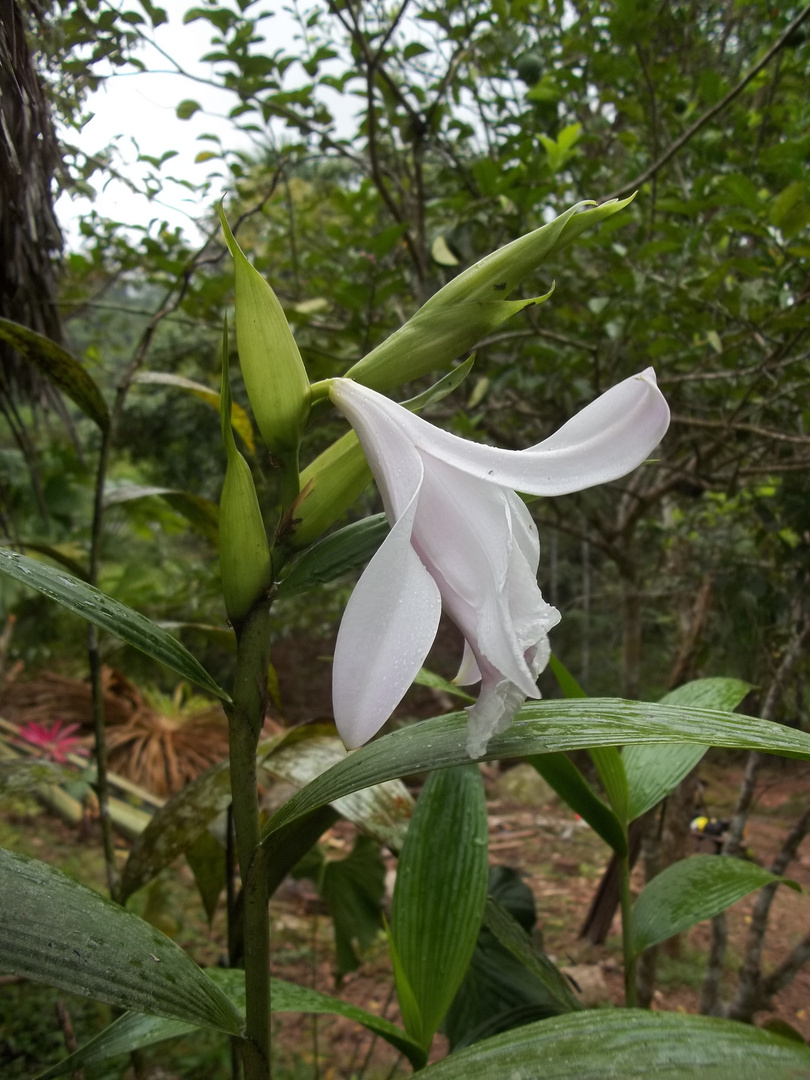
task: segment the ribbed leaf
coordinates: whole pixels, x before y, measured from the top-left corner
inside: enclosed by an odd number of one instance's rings
[[[0,570],[26,585],[49,597],[76,614],[106,630],[155,659],[178,674],[224,700],[229,700],[228,694],[218,686],[192,654],[178,641],[154,622],[92,586],[65,572],[15,552],[0,549]]]
[[[795,883],[775,875],[754,863],[718,855],[696,855],[669,866],[646,885],[633,906],[631,922],[631,936],[633,951],[638,953],[682,931],[719,913],[755,889],[773,882],[780,882],[801,891]]]
[[[221,894],[226,885],[226,853],[222,845],[210,830],[205,830],[186,851],[186,858],[191,869],[210,925],[212,923]]]
[[[428,1080],[588,1080],[647,1078],[680,1080],[691,1076],[703,1080],[796,1080],[810,1076],[810,1048],[748,1025],[706,1017],[664,1012],[599,1009],[551,1018],[499,1035],[454,1054],[420,1074]]]
[[[489,873],[487,906],[483,923],[467,973],[442,1023],[442,1030],[447,1037],[452,1051],[514,1027],[571,1010],[557,1000],[556,987],[549,989],[546,978],[539,979],[529,970],[537,959],[544,968],[550,962],[529,933],[536,927],[537,915],[533,893],[516,871],[504,866],[492,866]],[[519,956],[501,943],[488,922],[491,903],[495,903],[510,927],[507,940],[510,945],[520,942]],[[532,957],[529,965],[522,963],[527,953]]]
[[[552,654],[549,660],[549,667],[562,692],[563,696],[568,699],[573,699],[586,698],[588,695],[568,669],[559,658]]]
[[[575,809],[614,850],[621,854],[627,851],[626,827],[629,799],[627,779],[620,753],[616,747],[595,747],[590,749],[590,754],[610,803],[611,809],[605,806],[573,764],[563,760],[547,761],[541,765],[537,763],[543,759],[536,759],[531,762],[570,806]],[[585,699],[587,694],[564,664],[553,654],[548,663],[565,699]],[[561,784],[564,790],[557,788],[556,783]]]
[[[230,774],[228,761],[213,767],[185,787],[158,811],[133,845],[122,876],[122,897],[126,899],[148,883],[166,866],[189,849],[231,802]],[[264,769],[278,778],[301,787],[348,756],[332,725],[307,725],[266,741],[259,747],[259,759]],[[395,780],[351,794],[337,802],[336,810],[379,842],[397,850],[403,842],[413,807],[413,800],[402,782]],[[291,844],[290,858],[295,862],[303,853],[299,846],[308,840],[309,847],[320,836],[305,829],[297,838],[285,837],[285,843]],[[272,882],[276,885],[279,865],[289,868],[287,856],[279,848],[271,862]],[[326,817],[324,829],[334,820]]]
[[[50,1080],[81,1068],[89,1068],[111,1058],[153,1045],[162,1041],[192,1033],[198,1028],[194,1025],[167,1019],[128,1013],[116,1021],[78,1051],[38,1076],[36,1080]],[[416,1070],[424,1064],[425,1054],[394,1024],[351,1004],[310,989],[277,979],[271,979],[271,1012],[296,1012],[340,1015],[364,1026],[387,1041],[408,1058]],[[244,976],[242,971],[210,969],[211,980],[224,991],[241,1012],[244,1008]]]
[[[560,1012],[576,1011],[582,1007],[572,990],[570,983],[542,950],[536,944],[523,927],[493,897],[488,897],[484,918],[484,924],[492,933],[499,943],[541,982]]]
[[[621,822],[628,821],[629,791],[628,783],[621,755],[617,747],[605,747],[599,746],[590,748],[590,755],[599,775],[600,780],[616,817]]]
[[[86,1068],[93,1067],[111,1058],[118,1057],[172,1038],[178,1037],[197,1031],[197,1026],[181,1021],[135,1013],[126,1013],[75,1052],[38,1075],[34,1080],[50,1080]]]
[[[313,545],[299,556],[279,585],[276,595],[283,597],[298,595],[320,584],[326,583],[368,562],[390,530],[385,514],[378,514],[349,525]]]
[[[751,749],[810,760],[810,734],[752,717],[709,710],[612,699],[587,699],[579,701],[539,701],[523,706],[511,728],[491,739],[483,759],[498,760],[605,745],[682,742]],[[296,795],[275,814],[265,829],[265,838],[320,806],[353,792],[395,777],[460,765],[469,760],[465,747],[467,720],[465,713],[454,713],[402,728],[355,751]]]
[[[225,995],[177,945],[146,922],[42,862],[0,850],[0,964],[5,972],[22,976],[121,1007],[237,1034],[242,1024],[241,1015]]]
[[[63,567],[71,574],[83,580],[87,580],[88,571],[76,556],[83,554],[79,544],[52,545],[27,538],[15,538],[15,547],[40,554]]]
[[[488,878],[486,803],[482,780],[477,765],[431,773],[420,795],[399,860],[391,914],[391,937],[401,969],[398,987],[402,984],[402,974],[407,982],[406,1001],[412,995],[418,1010],[418,1017],[409,1009],[402,1009],[409,1035],[426,1050],[465,975],[477,940],[485,904]]]
[[[527,760],[565,802],[619,855],[627,854],[627,836],[621,823],[611,808],[599,798],[583,775],[564,753],[547,753],[540,755],[529,756]]]
[[[74,401],[84,414],[94,421],[103,432],[109,427],[109,413],[100,389],[77,359],[54,341],[22,325],[0,317],[0,338],[10,344],[26,359],[35,364],[48,379]]]
[[[123,902],[153,879],[162,869],[193,846],[207,829],[208,825],[227,808],[231,800],[229,762],[215,765],[185,787],[159,810],[155,814],[146,828],[133,844],[122,875],[121,896]]]
[[[700,761],[709,746],[677,744],[642,745],[626,746],[622,755],[630,792],[629,807],[629,820],[637,818],[661,801]],[[732,712],[750,691],[750,685],[737,679],[710,678],[692,681],[665,695],[661,703],[667,705],[704,708]]]
[[[400,779],[393,778],[385,783],[356,791],[334,802],[334,808],[345,818],[380,843],[397,852],[404,843],[414,805],[412,797]],[[306,725],[288,733],[284,739],[262,762],[264,769],[279,779],[303,787],[338,763],[347,759],[348,755],[332,724]]]

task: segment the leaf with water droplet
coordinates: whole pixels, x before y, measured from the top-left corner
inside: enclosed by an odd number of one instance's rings
[[[75,613],[113,634],[223,700],[229,700],[227,693],[219,686],[191,653],[165,630],[138,612],[115,600],[79,579],[67,576],[53,567],[15,552],[0,549],[0,570],[31,587]]]

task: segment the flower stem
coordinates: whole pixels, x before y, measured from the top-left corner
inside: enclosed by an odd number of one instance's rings
[[[312,404],[318,401],[327,399],[329,394],[330,389],[334,380],[332,379],[326,379],[311,384],[311,395],[310,400]]]
[[[621,910],[625,992],[625,1005],[629,1008],[637,1007],[636,976],[636,957],[632,947],[631,924],[631,915],[632,901],[630,889],[630,857],[626,854],[618,858]]]
[[[264,853],[259,845],[260,835],[256,751],[264,720],[266,677],[269,660],[269,606],[263,601],[252,610],[240,628],[238,638],[236,670],[231,704],[226,707],[229,723],[232,798],[237,853],[244,898],[244,953],[246,992],[246,1026],[242,1049],[245,1080],[270,1080],[270,1018],[268,881]]]

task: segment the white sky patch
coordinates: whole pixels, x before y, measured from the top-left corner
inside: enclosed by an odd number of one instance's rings
[[[110,168],[122,174],[139,192],[104,169],[92,175],[90,182],[97,191],[95,200],[63,194],[55,206],[69,249],[81,245],[80,219],[94,210],[102,217],[136,226],[157,228],[165,220],[171,229],[179,227],[193,244],[203,237],[198,224],[222,195],[229,180],[224,162],[195,160],[202,151],[219,149],[216,142],[200,138],[206,134],[219,137],[222,149],[246,151],[271,144],[271,132],[263,143],[239,129],[238,122],[227,115],[239,102],[236,95],[217,86],[213,66],[199,59],[216,48],[210,40],[218,32],[206,19],[182,24],[188,0],[163,0],[168,22],[148,32],[158,48],[145,44],[135,54],[148,70],[111,74],[85,102],[85,113],[93,115],[80,132],[69,130],[62,133],[64,140],[88,155],[100,154],[108,145],[114,151]],[[293,55],[300,48],[294,37],[301,28],[277,0],[271,6],[273,17],[262,22],[258,30],[267,39],[255,48],[271,54],[280,48]],[[175,113],[179,102],[192,99],[202,106],[189,120],[180,120]],[[160,186],[149,181],[150,176],[162,181],[161,190],[150,199],[142,189]],[[159,166],[147,162],[144,156],[159,160],[170,150],[176,153]],[[294,85],[299,71],[296,64],[290,71],[289,85]],[[160,49],[186,72],[180,75]],[[356,111],[356,102],[346,101],[342,109]],[[330,100],[330,109],[340,108],[343,102]],[[191,185],[195,190],[171,181],[172,177]]]

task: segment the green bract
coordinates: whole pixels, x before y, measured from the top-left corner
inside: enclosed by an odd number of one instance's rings
[[[281,306],[273,290],[246,258],[233,237],[221,206],[219,212],[225,239],[235,264],[235,294],[237,343],[242,372],[251,406],[263,440],[282,465],[297,471],[298,448],[310,407],[310,385],[302,359]]]
[[[456,277],[426,302],[407,323],[346,372],[346,376],[373,389],[384,392],[436,369],[442,368],[523,308],[545,301],[551,294],[521,300],[507,301],[509,295],[526,276],[589,228],[624,208],[632,199],[609,201],[599,206],[584,202],[575,205],[547,224],[497,250]]]
[[[292,530],[292,545],[297,548],[304,547],[315,540],[347,510],[371,481],[371,472],[354,432],[348,432],[329,447],[300,474],[301,493],[292,510],[289,525]]]
[[[219,533],[219,553],[222,589],[228,617],[237,625],[272,584],[272,563],[265,529],[250,468],[236,446],[231,425],[231,398],[228,377],[227,322],[223,338],[223,356],[221,402],[222,433],[227,459],[226,473],[220,500]]]

